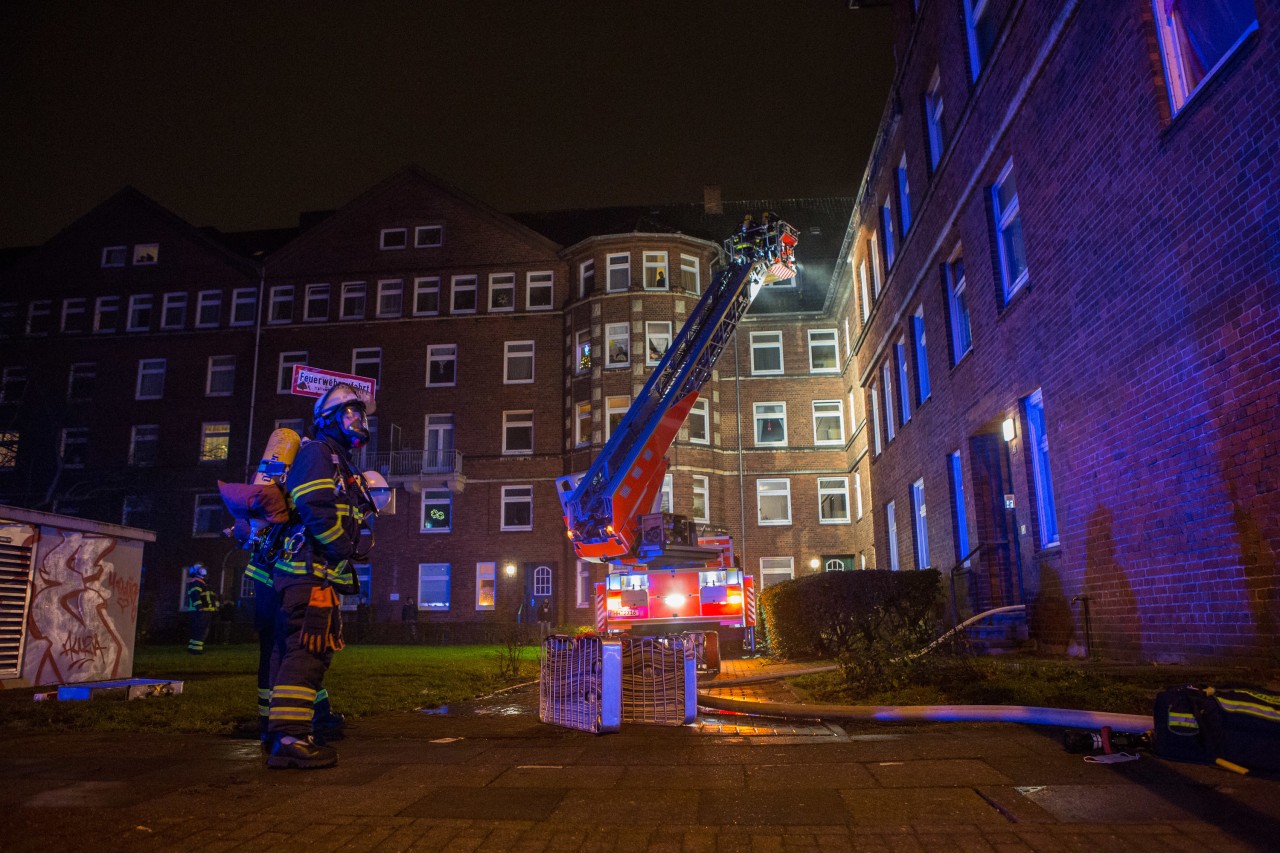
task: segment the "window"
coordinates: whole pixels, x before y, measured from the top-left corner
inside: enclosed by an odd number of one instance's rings
[[[151,323],[153,310],[153,297],[148,294],[136,294],[129,297],[127,330],[131,332],[148,331]]]
[[[591,440],[592,414],[590,402],[576,403],[575,409],[574,432],[574,442],[577,447],[588,445]]]
[[[506,341],[505,345],[504,368],[504,384],[527,384],[534,382],[534,371],[535,341]]]
[[[900,336],[894,347],[894,353],[897,366],[897,382],[901,422],[904,426],[910,420],[912,412],[906,341],[905,336]]]
[[[670,513],[674,512],[673,495],[673,474],[669,472],[664,475],[661,488],[654,504],[653,511],[658,512]]]
[[[128,250],[128,246],[112,246],[103,248],[101,259],[101,267],[105,268],[124,267],[126,264]]]
[[[952,497],[952,511],[956,554],[955,555],[957,561],[967,558],[970,551],[967,522],[967,512],[965,504],[965,493],[962,464],[960,450],[951,453],[948,458]]]
[[[437,470],[452,470],[454,465],[455,443],[455,432],[454,417],[452,413],[427,414],[425,424],[425,433],[426,465]]]
[[[503,454],[511,455],[516,454],[531,454],[533,450],[533,410],[503,411]]]
[[[607,286],[608,292],[623,292],[628,290],[630,286],[630,253],[621,253],[607,255]]]
[[[582,298],[593,292],[595,288],[595,266],[594,259],[589,259],[579,263],[579,297]]]
[[[709,523],[709,477],[704,475],[692,475],[692,500],[690,516],[695,521],[702,523]]]
[[[357,319],[364,319],[366,311],[366,282],[347,282],[342,284],[342,300],[340,310],[340,319],[346,320]]]
[[[157,400],[163,398],[166,368],[166,359],[140,359],[139,364],[135,392],[135,400]]]
[[[214,328],[221,324],[222,292],[218,290],[199,291],[197,302],[195,324],[196,328]]]
[[[453,344],[428,345],[427,366],[427,387],[452,386],[456,384],[457,345]]]
[[[646,290],[668,290],[668,257],[666,252],[644,252],[642,257],[643,261],[643,285]]]
[[[762,589],[794,578],[793,557],[762,557],[760,561],[761,575],[761,585]]]
[[[997,38],[995,15],[991,8],[993,4],[988,0],[964,0],[965,22],[969,48],[971,79],[976,81],[989,59]]]
[[[223,528],[223,501],[218,493],[197,495],[195,499],[193,527],[192,533],[194,537],[221,537]]]
[[[884,265],[886,270],[891,270],[895,259],[895,247],[893,217],[890,199],[886,198],[881,209],[880,221],[881,231],[883,235]]]
[[[115,296],[103,296],[95,299],[95,312],[93,329],[94,333],[110,333],[116,331],[119,315],[120,298]]]
[[[307,286],[305,290],[304,321],[327,321],[329,316],[330,288],[329,284],[313,284]]]
[[[782,336],[781,332],[752,332],[750,336],[751,354],[751,371],[753,375],[760,375],[779,374],[783,373],[783,361]]]
[[[0,471],[10,471],[15,470],[20,440],[20,433],[15,431],[0,431]]]
[[[419,226],[415,228],[415,248],[430,248],[442,246],[443,242],[443,226],[437,225],[431,225],[429,226]]]
[[[203,463],[214,462],[224,462],[228,460],[230,426],[229,422],[207,422],[202,424],[201,439],[201,447],[199,461]]]
[[[652,366],[657,365],[667,353],[671,343],[671,335],[672,323],[665,321],[650,321],[645,323],[646,351],[646,366]]]
[[[1176,114],[1204,82],[1258,25],[1254,0],[1218,0],[1212,3],[1201,0],[1154,0],[1156,24],[1170,100]]]
[[[65,428],[61,430],[60,449],[60,456],[64,468],[73,469],[79,469],[84,467],[87,453],[88,429],[83,427]]]
[[[268,323],[276,324],[292,322],[294,288],[290,286],[273,286],[269,292]]]
[[[620,424],[630,406],[630,396],[607,396],[605,400],[605,440],[608,441]]]
[[[592,366],[591,347],[591,334],[589,329],[578,331],[575,336],[574,362],[573,367],[575,373],[580,375],[589,372]]]
[[[819,478],[817,482],[818,488],[819,519],[821,524],[848,524],[850,520],[849,510],[848,479],[844,477],[835,478]]]
[[[930,169],[931,173],[936,170],[945,147],[944,124],[944,106],[941,91],[939,70],[935,68],[924,98],[924,106]]]
[[[232,355],[210,356],[207,363],[206,388],[205,394],[210,397],[223,396],[231,396],[234,390],[236,366],[236,357]]]
[[[451,532],[452,510],[452,492],[448,489],[423,489],[421,503],[421,533],[447,533]]]
[[[129,454],[129,464],[134,466],[147,467],[157,464],[159,456],[159,426],[152,424],[132,426],[131,432]]]
[[[911,488],[912,510],[913,510],[916,566],[917,570],[930,567],[927,518],[923,478],[913,482]]]
[[[871,428],[874,454],[878,456],[882,451],[882,437],[880,428],[879,395],[875,383],[873,382],[868,385],[868,390],[870,402]]]
[[[495,609],[496,595],[496,562],[477,562],[476,567],[476,611],[491,611]]]
[[[273,429],[290,429],[302,436],[305,429],[305,423],[303,418],[287,418],[285,419],[276,419],[273,424]]]
[[[836,330],[831,330],[809,330],[808,334],[809,346],[809,366],[810,372],[839,372],[838,345],[838,336]]]
[[[235,289],[232,295],[232,307],[231,326],[243,326],[252,325],[256,322],[257,314],[257,291],[251,288]]]
[[[591,580],[591,562],[577,559],[575,571],[576,604],[577,608],[588,608],[593,606],[594,590]]]
[[[534,584],[534,596],[550,596],[552,592],[552,573],[550,567],[545,565],[539,565],[534,570],[533,574]]]
[[[141,527],[145,528],[154,527],[155,523],[155,502],[150,495],[143,496],[129,495],[123,498],[121,524],[125,526]]]
[[[962,248],[957,247],[956,251],[944,266],[944,277],[946,282],[952,340],[953,364],[957,363],[972,349],[972,337],[969,308],[967,300],[965,271]]]
[[[188,297],[187,293],[166,293],[163,298],[162,305],[160,328],[164,330],[179,330],[184,328],[186,323]]]
[[[404,286],[401,279],[378,281],[377,310],[377,316],[381,318],[393,318],[400,317],[403,312],[403,292]]]
[[[38,300],[30,303],[28,307],[26,329],[26,335],[31,336],[43,336],[49,333],[51,326],[52,301],[48,300]],[[150,296],[145,297],[149,302]]]
[[[451,314],[475,313],[477,305],[477,278],[473,275],[466,276],[454,276],[451,281]]]
[[[435,277],[415,278],[414,303],[413,312],[415,316],[435,315],[439,313],[439,278]]]
[[[1019,203],[1015,180],[1012,170],[1012,161],[1008,161],[991,190],[995,228],[998,246],[1005,304],[1026,283],[1028,276]]]
[[[419,567],[418,590],[418,610],[437,611],[448,611],[450,606],[450,565],[446,563],[421,563]]]
[[[515,305],[515,273],[496,273],[489,276],[489,298],[488,311],[493,312],[507,312],[514,311]]]
[[[352,352],[352,360],[351,371],[353,375],[371,379],[377,384],[381,381],[380,375],[382,348],[355,348]]]
[[[911,319],[912,335],[913,335],[918,397],[918,402],[922,403],[930,397],[931,392],[927,354],[923,306],[919,306]]]
[[[900,232],[904,240],[910,228],[911,219],[910,194],[907,161],[904,153],[897,168],[896,177],[896,185],[898,196],[898,208]]]
[[[532,486],[502,486],[501,505],[501,530],[506,531],[527,531],[533,529],[532,513],[533,509]]]
[[[757,481],[757,495],[758,525],[763,526],[791,525],[790,479],[762,479]]]
[[[86,329],[87,309],[87,298],[70,298],[63,301],[60,327],[61,332],[69,334],[83,333]],[[185,294],[182,295],[185,301]]]
[[[860,472],[854,472],[854,491],[856,519],[860,521],[864,514]]]
[[[888,540],[889,568],[892,572],[900,569],[898,549],[896,518],[896,506],[894,500],[886,503],[886,529]]]
[[[354,595],[339,594],[339,607],[341,611],[358,611],[359,607],[362,602],[366,604],[370,601],[371,579],[371,563],[354,563],[352,567],[358,590]],[[251,581],[249,585],[251,589],[253,585]]]
[[[852,340],[850,334],[849,317],[845,316],[842,321],[845,346],[845,358],[848,359],[852,353]]]
[[[753,403],[754,409],[755,441],[756,446],[786,446],[787,440],[786,407],[784,402]]]
[[[380,230],[380,250],[398,250],[407,248],[407,229],[403,228],[393,228]]]
[[[91,362],[71,363],[68,378],[67,397],[68,401],[86,401],[92,397],[96,378],[96,364]]]
[[[549,271],[531,272],[527,274],[527,311],[548,310],[553,307],[554,287],[554,273]]]
[[[868,256],[871,260],[872,270],[873,298],[878,300],[882,285],[882,277],[881,260],[878,248],[878,236],[873,232],[868,241]]]
[[[687,293],[700,294],[700,266],[697,257],[681,254],[680,258],[681,286]]]
[[[1043,547],[1055,545],[1059,542],[1054,491],[1052,481],[1045,415],[1041,390],[1037,390],[1026,401],[1026,412],[1028,431],[1028,442],[1031,455],[1036,493],[1036,505],[1040,534],[1040,542]]]
[[[605,326],[606,367],[610,368],[627,367],[630,363],[630,339],[629,324],[625,323],[610,323]]]
[[[694,443],[703,444],[710,444],[709,415],[709,405],[706,397],[699,397],[694,403],[685,422],[689,432],[689,440]]]
[[[868,322],[872,306],[871,302],[868,279],[867,262],[865,256],[859,263],[858,268],[858,272],[861,301],[861,315],[863,326]]]
[[[893,400],[890,363],[886,360],[882,366],[882,378],[884,394],[884,403],[886,434],[886,443],[892,442],[895,437],[895,429],[894,404]]]
[[[132,261],[135,266],[148,265],[153,265],[158,263],[158,244],[153,243],[149,244],[138,244],[133,247],[133,252]]]
[[[295,365],[306,365],[308,358],[308,353],[304,351],[296,351],[292,352],[282,352],[279,357],[279,362],[277,378],[277,394],[291,394],[293,382],[293,369]]]
[[[844,442],[843,425],[843,408],[841,400],[827,400],[823,401],[815,400],[812,404],[814,439],[816,445],[833,445],[842,446]]]

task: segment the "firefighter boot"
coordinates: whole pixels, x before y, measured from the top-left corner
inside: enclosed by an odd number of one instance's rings
[[[286,744],[283,738],[275,741],[267,758],[267,767],[279,769],[285,768],[311,769],[335,766],[338,759],[337,751],[330,747],[318,744],[311,735],[302,739],[292,739]]]

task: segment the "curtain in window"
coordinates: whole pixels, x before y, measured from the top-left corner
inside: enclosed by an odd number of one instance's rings
[[[1186,36],[1187,44],[1198,66],[1197,70],[1201,76],[1212,69],[1257,18],[1252,0],[1165,0],[1165,11],[1167,15],[1177,20]]]

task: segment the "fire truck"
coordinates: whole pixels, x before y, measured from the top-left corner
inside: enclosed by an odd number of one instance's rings
[[[719,270],[612,435],[585,473],[558,478],[557,487],[568,535],[579,558],[609,564],[606,582],[596,585],[596,629],[605,632],[656,626],[678,626],[683,630],[716,625],[742,627],[745,641],[751,644],[756,620],[754,579],[736,564],[729,534],[701,526],[681,515],[652,511],[669,465],[665,455],[743,315],[763,285],[795,276],[797,231],[767,212],[758,224],[748,220],[723,244],[727,263]]]

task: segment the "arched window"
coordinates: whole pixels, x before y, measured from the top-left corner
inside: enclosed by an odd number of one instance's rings
[[[826,560],[825,569],[826,572],[844,571],[846,567],[843,561],[838,558]]]
[[[534,596],[547,596],[551,595],[552,589],[552,572],[549,566],[542,565],[535,568],[534,573]]]

